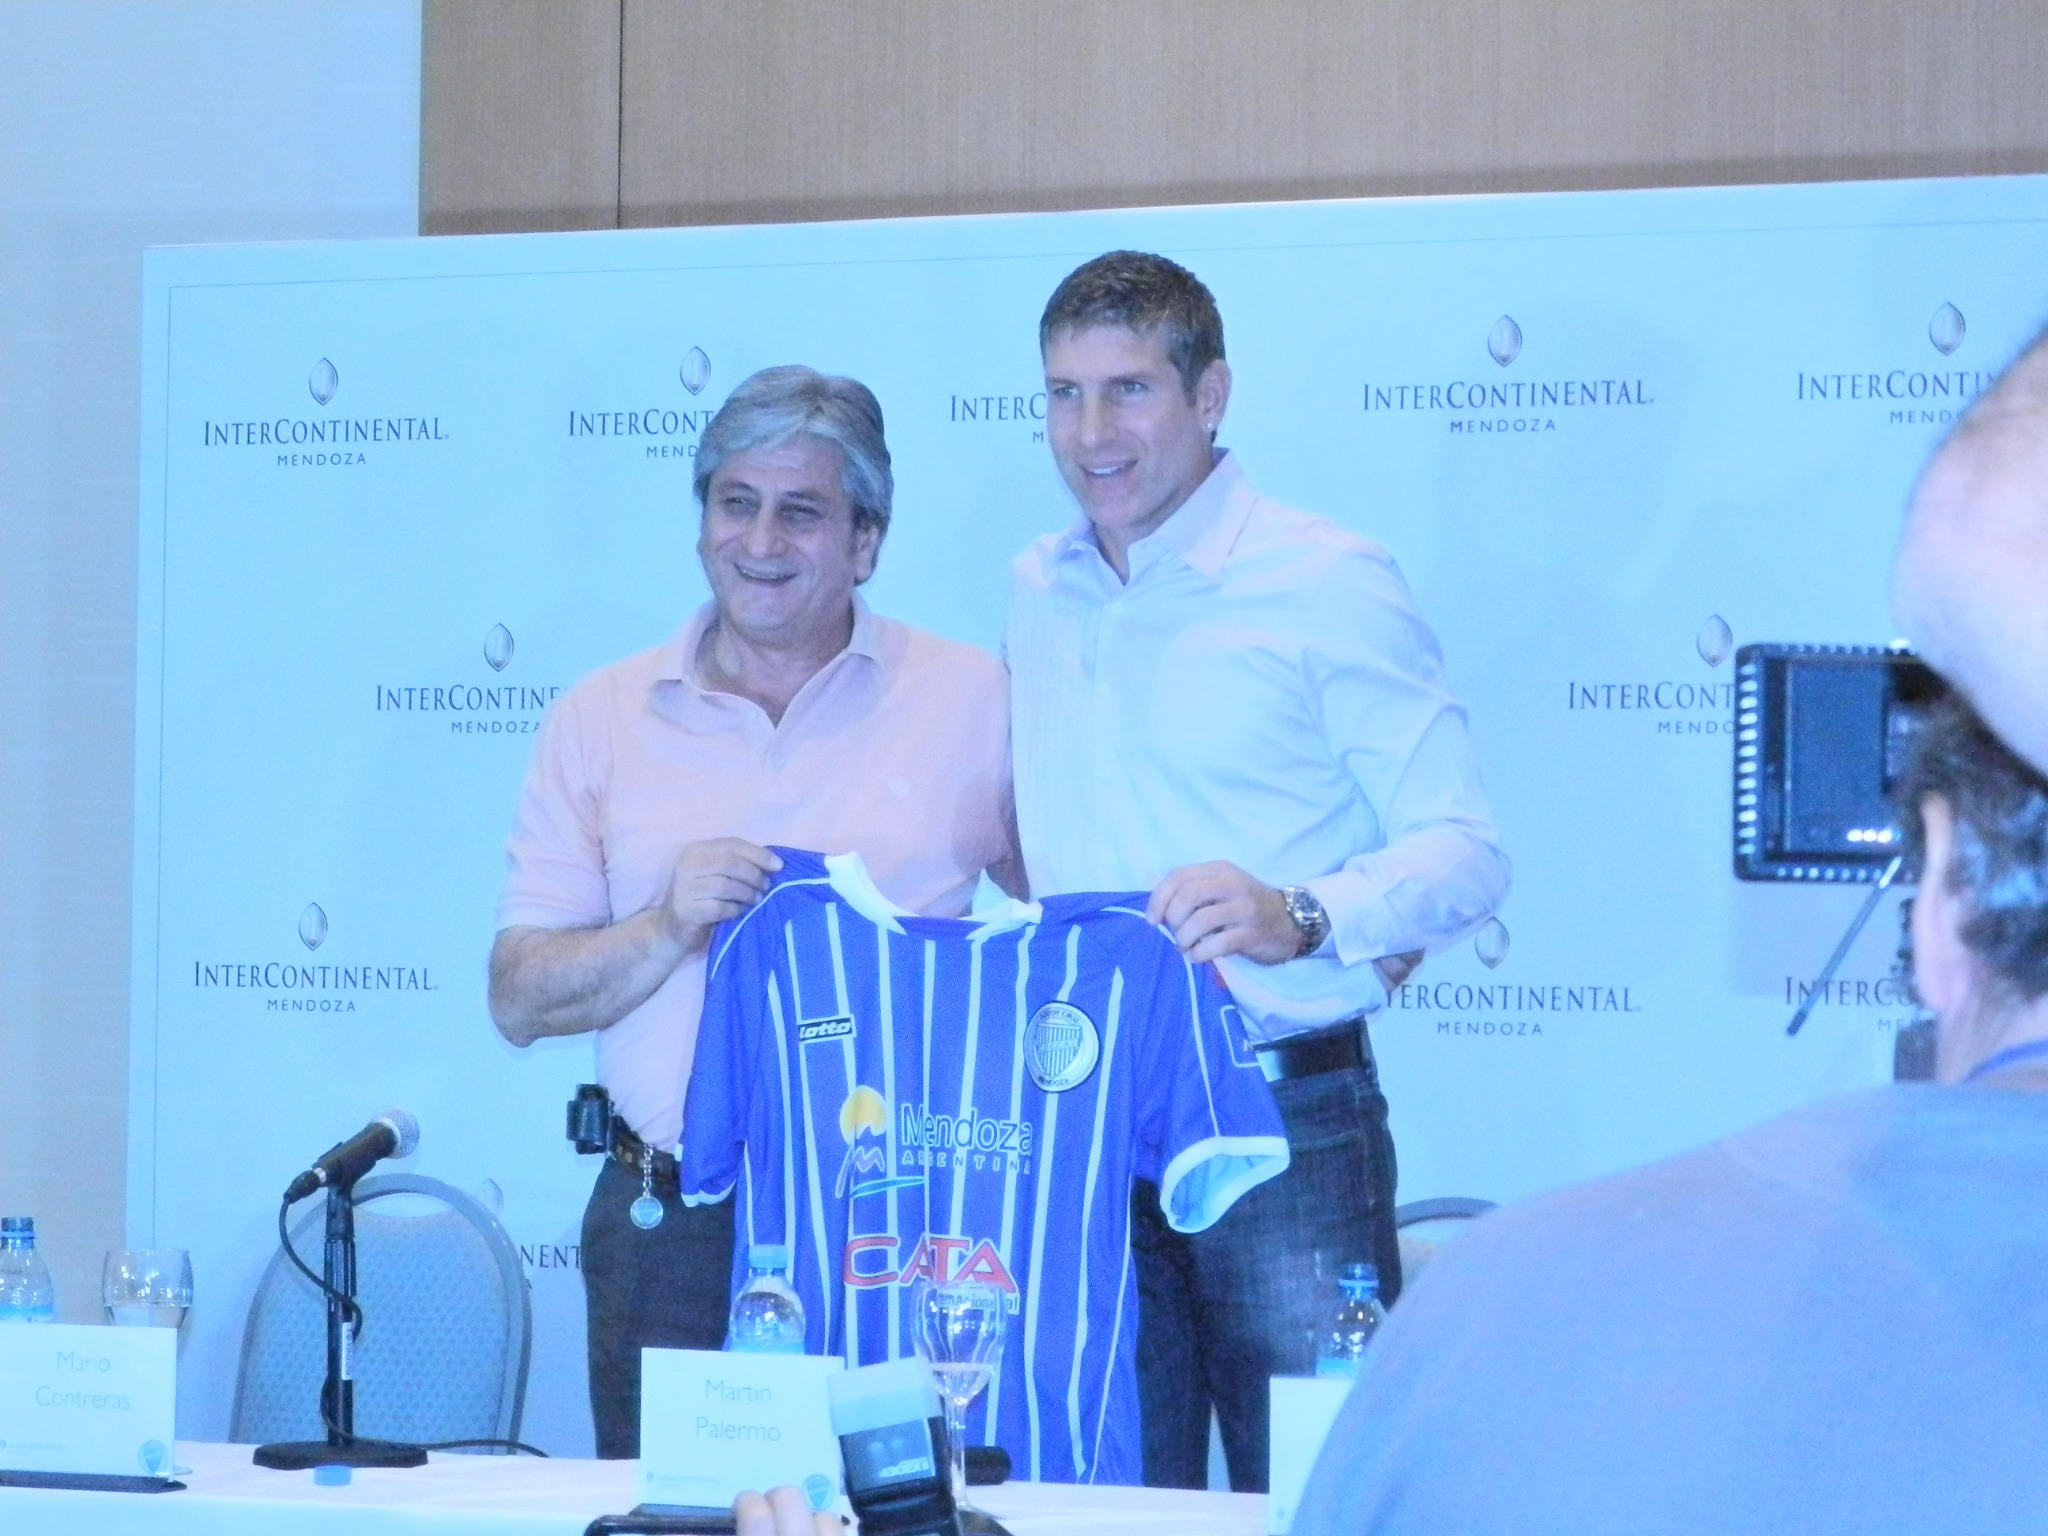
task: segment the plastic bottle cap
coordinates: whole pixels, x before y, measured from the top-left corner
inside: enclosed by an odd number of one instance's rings
[[[347,1486],[351,1484],[353,1470],[350,1466],[337,1464],[317,1465],[313,1470],[313,1479],[316,1485],[327,1487]]]
[[[787,1270],[789,1263],[788,1247],[780,1244],[753,1244],[748,1247],[748,1264],[750,1269],[778,1271]]]

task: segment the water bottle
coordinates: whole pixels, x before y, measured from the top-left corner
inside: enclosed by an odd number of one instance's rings
[[[749,1278],[734,1300],[731,1312],[727,1348],[735,1351],[802,1354],[805,1346],[805,1317],[800,1299],[782,1275],[789,1263],[787,1248],[781,1245],[753,1244],[748,1249]]]
[[[0,1217],[0,1322],[53,1322],[55,1316],[53,1283],[48,1267],[35,1248],[34,1221],[29,1217]]]
[[[1365,1352],[1386,1315],[1378,1297],[1379,1282],[1376,1267],[1369,1263],[1350,1263],[1341,1268],[1339,1283],[1343,1297],[1328,1328],[1324,1332],[1319,1343],[1316,1374],[1320,1377],[1355,1377]]]

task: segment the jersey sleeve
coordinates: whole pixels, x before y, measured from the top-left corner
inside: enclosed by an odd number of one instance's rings
[[[1290,1161],[1283,1123],[1256,1059],[1239,1012],[1211,965],[1191,966],[1164,935],[1146,924],[1144,962],[1132,969],[1151,978],[1147,1036],[1140,1054],[1138,1174],[1156,1181],[1168,1223],[1181,1232],[1201,1231],[1214,1223],[1247,1191],[1284,1171]]]
[[[725,1200],[748,1171],[750,1153],[779,1144],[778,1096],[763,1075],[760,1045],[774,983],[771,953],[752,937],[743,915],[716,930],[707,967],[705,998],[687,1089],[679,1164],[680,1195],[686,1205],[703,1205]],[[750,1181],[749,1196],[761,1193]]]

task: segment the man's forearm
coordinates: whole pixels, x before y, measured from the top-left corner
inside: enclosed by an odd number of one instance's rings
[[[1346,965],[1371,957],[1399,961],[1411,953],[1440,950],[1498,911],[1511,881],[1510,865],[1489,825],[1477,828],[1447,822],[1407,830],[1384,849],[1350,859],[1340,871],[1303,882],[1322,901],[1331,918],[1333,948]],[[1380,972],[1390,988],[1399,984],[1384,965]]]
[[[665,906],[656,906],[614,924],[596,928],[511,927],[498,932],[490,958],[489,1003],[493,1021],[507,1040],[522,1047],[540,1038],[590,1032],[613,1024],[647,1000],[692,950]]]

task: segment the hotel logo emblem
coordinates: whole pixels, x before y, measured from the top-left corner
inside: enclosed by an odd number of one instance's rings
[[[1952,303],[1943,303],[1935,312],[1930,322],[1928,334],[1932,344],[1944,357],[1953,354],[1962,343],[1967,333],[1966,320]]]
[[[700,394],[709,382],[711,367],[710,359],[701,347],[692,346],[684,358],[679,370],[679,380],[692,396]]]
[[[503,672],[512,660],[515,650],[515,642],[512,633],[502,624],[495,624],[486,636],[483,649],[484,659],[494,672]]]
[[[1489,970],[1497,969],[1506,959],[1510,946],[1510,936],[1504,924],[1497,917],[1488,919],[1475,936],[1473,945],[1476,956]]]
[[[298,935],[308,951],[318,951],[328,933],[328,919],[323,909],[316,903],[309,903],[302,914],[298,926]]]
[[[1696,647],[1702,660],[1711,666],[1720,667],[1733,651],[1734,639],[1730,627],[1720,615],[1714,613],[1703,623],[1696,637]]]
[[[308,385],[312,398],[320,405],[324,407],[333,399],[339,388],[338,371],[329,359],[323,357],[314,365],[309,376]]]
[[[1517,322],[1510,316],[1503,314],[1489,332],[1486,343],[1488,352],[1497,365],[1505,368],[1515,361],[1522,349],[1523,334]]]

